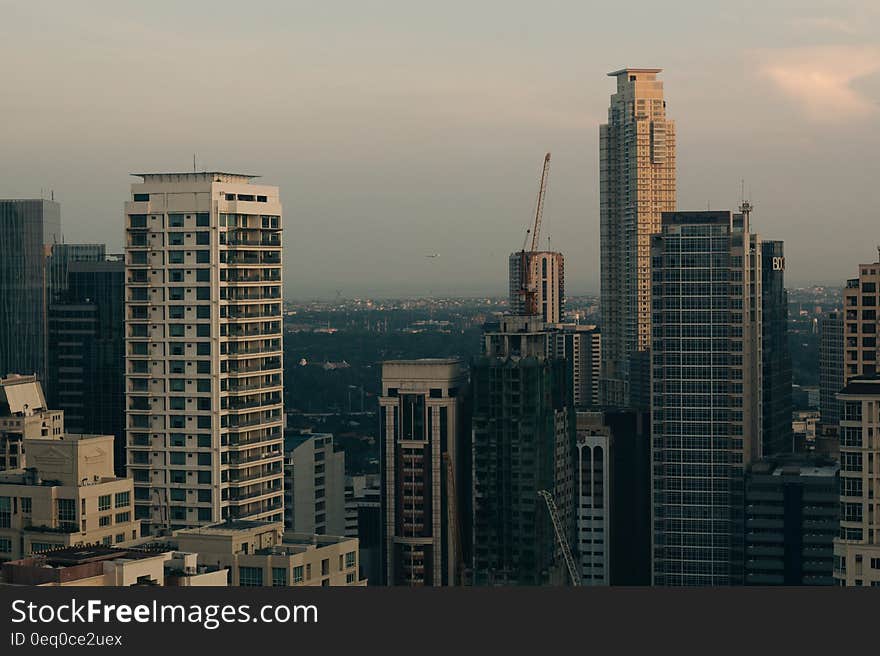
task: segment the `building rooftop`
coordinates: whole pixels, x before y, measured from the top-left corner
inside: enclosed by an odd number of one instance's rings
[[[281,522],[274,522],[251,520],[230,520],[228,519],[223,522],[192,528],[178,530],[173,534],[178,535],[192,536],[195,535],[223,535],[232,536],[242,532],[247,532],[255,529],[280,527]]]
[[[850,379],[847,385],[838,394],[838,396],[845,395],[880,395],[880,375],[872,376],[861,376]]]
[[[787,454],[779,456],[766,458],[752,464],[751,473],[776,476],[833,477],[839,473],[840,464],[832,459],[820,456],[801,454]]]
[[[107,547],[96,545],[82,546],[67,547],[34,555],[35,565],[46,567],[65,567],[101,561],[118,559],[137,560],[156,557],[156,553],[132,549]]]
[[[634,73],[643,73],[656,74],[662,72],[663,68],[648,68],[628,67],[623,68],[606,74],[610,77],[616,77],[623,74]]]
[[[213,171],[205,171],[197,172],[163,172],[141,173],[131,173],[130,175],[142,178],[143,182],[197,182],[202,181],[246,183],[255,178],[261,177],[258,175]]]

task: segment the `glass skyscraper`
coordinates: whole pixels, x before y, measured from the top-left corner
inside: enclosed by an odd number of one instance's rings
[[[47,310],[49,299],[49,290],[47,268],[52,245],[61,242],[60,205],[54,201],[42,199],[0,200],[0,375],[11,373],[36,374],[45,380],[48,345],[47,330]]]
[[[733,585],[742,582],[744,470],[760,453],[761,419],[761,359],[760,238],[749,234],[748,212],[664,212],[661,232],[652,239],[653,328],[652,357],[652,428],[653,584],[675,586]]]

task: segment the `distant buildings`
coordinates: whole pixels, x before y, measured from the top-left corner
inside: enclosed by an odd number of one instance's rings
[[[599,138],[600,192],[601,303],[603,343],[602,406],[606,408],[639,407],[647,408],[650,402],[646,383],[650,370],[646,363],[635,363],[635,375],[643,377],[634,396],[630,390],[632,358],[643,359],[651,344],[651,280],[650,237],[661,230],[661,213],[676,210],[675,124],[667,116],[662,83],[656,76],[662,69],[626,68],[608,74],[616,79],[616,91],[611,97],[607,123],[600,126]]]
[[[748,208],[738,215],[728,211],[664,212],[661,232],[652,239],[653,314],[652,375],[653,549],[653,583],[660,586],[685,586],[734,585],[742,582],[744,469],[761,454],[761,354],[760,237],[750,234]]]
[[[380,460],[382,472],[382,508],[385,533],[383,550],[385,579],[389,585],[456,585],[460,583],[464,561],[463,537],[468,520],[467,505],[460,501],[468,479],[465,474],[470,454],[466,450],[468,442],[463,408],[466,401],[467,373],[458,359],[425,359],[421,360],[387,361],[382,364],[382,395],[380,399]]]
[[[283,451],[281,295],[281,206],[278,187],[251,184],[252,176],[219,172],[138,174],[142,181],[131,186],[132,199],[125,203],[126,264],[126,358],[128,471],[134,480],[136,512],[148,531],[171,530],[245,518],[283,522]]]
[[[563,319],[565,308],[564,273],[564,258],[562,253],[547,251],[524,251],[511,253],[509,257],[509,298],[511,314],[525,315],[533,312],[546,323],[560,323]],[[523,280],[524,274],[528,277]]]
[[[816,586],[833,584],[833,540],[838,535],[839,464],[833,460],[787,455],[758,461],[752,465],[746,477],[745,584],[752,585]]]
[[[537,492],[545,490],[551,493],[558,508],[561,529],[572,549],[576,549],[576,527],[574,455],[575,451],[575,418],[565,361],[549,357],[551,336],[540,317],[505,315],[498,325],[487,325],[484,335],[484,354],[473,362],[471,372],[473,395],[473,580],[475,584],[536,585],[567,582],[568,577],[547,507]]]
[[[845,367],[844,350],[844,330],[843,313],[839,311],[832,311],[821,317],[819,324],[820,345],[819,364],[820,394],[820,412],[822,425],[837,426],[840,418],[839,403],[836,395],[844,386],[844,371]],[[858,342],[858,337],[851,337],[850,341]]]
[[[300,533],[339,535],[345,534],[346,525],[345,506],[345,457],[343,452],[334,450],[332,434],[304,432],[285,436],[284,482],[285,486],[285,530]]]
[[[46,378],[48,351],[47,310],[51,297],[48,267],[53,245],[62,243],[60,205],[54,201],[42,199],[25,200],[0,200],[0,377],[15,372],[38,375],[42,381]]]
[[[880,405],[880,376],[852,376],[838,396],[842,411],[840,422],[840,520],[839,537],[834,540],[834,577],[837,584],[848,586],[880,586],[880,533],[876,527],[880,519],[880,506],[875,502],[880,488]]]

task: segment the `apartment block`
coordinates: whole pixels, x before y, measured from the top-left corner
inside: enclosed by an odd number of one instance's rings
[[[284,441],[285,458],[284,463],[285,479],[285,530],[301,533],[340,535],[346,534],[345,495],[345,459],[343,451],[334,451],[333,434],[304,432],[300,433],[289,432]]]
[[[595,411],[600,408],[599,385],[601,370],[601,333],[595,325],[564,324],[555,324],[552,341],[553,356],[566,362],[570,373],[574,406],[579,411]]]
[[[838,395],[842,414],[840,418],[840,512],[839,536],[834,540],[834,577],[836,584],[844,586],[880,586],[880,531],[876,528],[880,522],[880,504],[875,503],[880,496],[880,376],[873,374],[868,376],[852,376]]]
[[[135,483],[136,514],[150,531],[166,531],[242,518],[283,521],[283,448],[281,303],[282,273],[281,248],[282,211],[278,187],[254,184],[251,175],[216,172],[143,174],[131,188],[131,199],[125,203],[126,249],[126,381],[128,470]]]
[[[383,552],[384,577],[389,585],[415,585],[436,586],[457,585],[461,579],[464,559],[468,504],[463,503],[469,481],[466,476],[468,458],[464,411],[468,383],[466,371],[459,359],[388,360],[382,364],[382,395],[380,399],[380,464],[382,472],[382,507],[384,531]]]

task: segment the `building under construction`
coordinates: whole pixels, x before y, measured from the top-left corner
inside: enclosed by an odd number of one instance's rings
[[[550,512],[551,501],[542,499],[538,492],[547,490],[555,500],[561,532],[568,544],[573,544],[575,528],[573,503],[574,495],[573,461],[575,445],[575,418],[565,361],[548,356],[552,335],[539,316],[506,315],[499,324],[487,325],[484,337],[484,353],[472,364],[473,412],[473,582],[478,585],[526,585],[563,584],[568,582],[562,542],[556,538]]]

